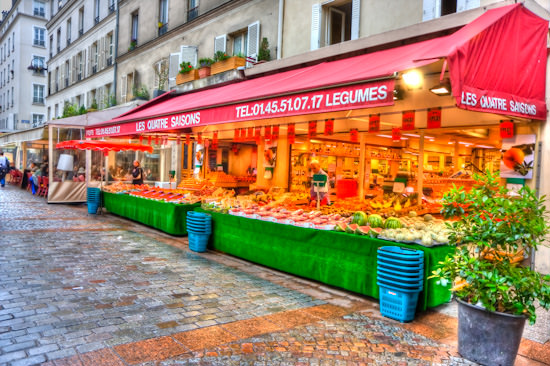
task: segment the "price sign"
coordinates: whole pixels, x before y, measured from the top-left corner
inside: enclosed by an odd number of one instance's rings
[[[369,116],[369,132],[372,133],[378,133],[380,130],[380,114],[374,114]]]
[[[198,144],[202,144],[203,140],[202,139],[202,133],[200,132],[198,132],[197,136],[197,140]]]
[[[326,121],[325,119],[325,124],[324,135],[333,135],[334,129],[334,120],[332,119],[327,119]]]
[[[411,111],[403,111],[402,116],[402,130],[414,130],[415,128],[415,111],[413,110]]]
[[[291,124],[289,124],[287,128],[287,135],[288,143],[290,144],[294,144],[295,142],[295,124],[293,123]]]
[[[211,144],[212,148],[213,149],[217,149],[218,143],[218,132],[216,131],[213,132],[212,145]]]
[[[514,123],[510,120],[504,120],[506,121],[501,121],[500,126],[500,134],[501,138],[505,139],[506,138],[513,138],[514,136]]]
[[[441,107],[436,107],[438,108],[429,108],[427,114],[427,128],[430,129],[441,128]]]
[[[308,138],[311,138],[316,136],[317,126],[317,122],[315,121],[310,121],[308,124]]]
[[[358,129],[351,129],[350,132],[350,141],[353,142],[358,142],[359,138],[358,137]]]

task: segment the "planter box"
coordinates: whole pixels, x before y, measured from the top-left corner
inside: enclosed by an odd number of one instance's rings
[[[177,85],[191,81],[196,80],[199,78],[198,74],[198,70],[195,69],[183,74],[182,73],[178,73],[176,79],[176,83]]]
[[[209,66],[205,67],[198,68],[199,78],[203,78],[207,77],[211,75],[211,67]]]
[[[211,74],[213,75],[240,67],[246,65],[246,60],[243,58],[234,56],[226,60],[215,62],[211,67]]]

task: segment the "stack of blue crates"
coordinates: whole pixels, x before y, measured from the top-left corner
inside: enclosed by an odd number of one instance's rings
[[[208,242],[212,229],[211,216],[207,214],[199,212],[189,211],[187,214],[187,227],[189,246],[190,250],[197,252],[205,252],[207,247]]]
[[[89,187],[88,189],[87,187],[87,199],[88,213],[91,214],[96,214],[101,202],[100,203],[101,197],[101,192],[99,188],[93,188]]]
[[[415,315],[419,292],[423,291],[424,273],[424,251],[405,248],[390,246],[378,248],[377,265],[377,283],[379,287],[380,303],[380,310],[382,315],[403,322],[413,321]]]

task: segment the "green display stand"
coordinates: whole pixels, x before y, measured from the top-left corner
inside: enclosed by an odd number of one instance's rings
[[[186,220],[188,211],[192,211],[200,206],[200,204],[177,204],[151,200],[138,197],[130,196],[126,194],[118,194],[106,192],[102,192],[103,196],[104,207],[110,212],[117,215],[122,216],[173,235],[179,235],[177,236],[187,235],[187,229]]]
[[[379,289],[376,283],[377,271],[377,249],[382,246],[396,246],[423,250],[425,257],[425,271],[424,289],[419,298],[418,310],[424,310],[429,307],[434,307],[449,301],[451,294],[448,288],[438,285],[435,279],[426,279],[435,268],[438,262],[454,251],[454,247],[448,246],[427,247],[391,242],[363,236],[337,232],[303,228],[225,214],[209,212],[212,216],[213,230],[210,240],[210,247],[247,260],[289,273],[318,281],[375,298],[379,299]]]

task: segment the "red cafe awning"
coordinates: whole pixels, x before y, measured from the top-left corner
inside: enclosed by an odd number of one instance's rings
[[[116,141],[90,140],[70,140],[62,142],[56,144],[56,149],[65,149],[86,150],[101,151],[105,152],[112,151],[126,151],[130,150],[135,151],[142,151],[152,153],[154,148],[151,146],[141,144],[120,142]]]
[[[545,89],[546,69],[546,38],[548,22],[530,12],[520,3],[489,11],[451,35],[409,45],[266,76],[220,87],[176,96],[168,95],[143,105],[99,126],[86,128],[86,137],[116,136],[159,131],[171,131],[183,128],[214,124],[344,110],[393,105],[394,80],[391,76],[396,72],[426,65],[445,57],[448,61],[454,95],[460,108],[537,119],[546,119]]]

